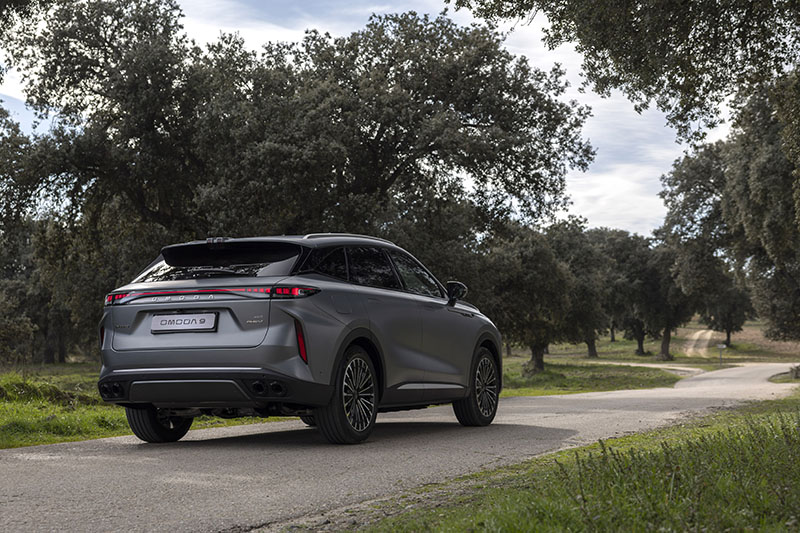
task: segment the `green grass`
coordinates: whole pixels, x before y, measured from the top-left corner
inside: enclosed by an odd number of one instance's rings
[[[669,387],[679,380],[678,376],[660,369],[619,365],[594,364],[582,361],[558,360],[558,362],[546,362],[545,371],[530,377],[522,377],[522,366],[528,359],[519,357],[512,357],[503,359],[504,369],[504,389],[501,396],[523,396],[565,394],[587,392],[664,387]]]
[[[747,408],[725,412],[681,425],[537,458],[523,464],[469,476],[447,486],[433,488],[419,497],[420,505],[409,511],[407,502],[388,501],[376,516],[393,515],[368,526],[369,531],[752,531],[797,531],[800,527],[800,460],[800,393],[787,399],[759,403]]]
[[[774,383],[800,383],[800,379],[794,378],[792,377],[791,373],[787,372],[788,373],[777,374],[768,380]]]
[[[697,355],[687,356],[684,351],[691,335],[707,328],[695,319],[684,327],[678,329],[671,339],[670,352],[674,357],[674,361],[664,362],[655,359],[660,349],[660,341],[647,338],[644,344],[646,355],[635,355],[636,341],[624,339],[621,334],[617,334],[615,343],[607,336],[597,339],[597,349],[600,361],[666,364],[697,367],[706,370],[713,370],[744,362],[775,362],[800,361],[800,343],[775,342],[765,339],[761,333],[763,325],[760,321],[751,321],[746,323],[742,332],[735,333],[732,338],[732,346],[722,351],[723,364],[719,365],[719,351],[716,346],[722,338],[722,333],[716,333],[709,344],[705,356]],[[551,345],[544,362],[559,362],[567,360],[592,360],[587,357],[587,349],[585,344],[571,344],[566,343]],[[529,357],[527,350],[521,347],[515,347],[514,356]]]
[[[41,367],[32,372],[28,368],[24,374],[11,371],[0,375],[0,448],[6,448],[82,440],[131,434],[123,408],[103,403],[95,387],[99,372],[95,365],[76,364]],[[215,417],[202,416],[195,419],[193,429],[257,423],[278,419],[251,418],[223,419]]]

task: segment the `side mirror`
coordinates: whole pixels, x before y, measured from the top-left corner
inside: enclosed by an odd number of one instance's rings
[[[446,285],[447,287],[448,303],[449,307],[455,305],[456,301],[463,299],[466,295],[468,291],[467,287],[463,283],[456,281],[448,281]]]

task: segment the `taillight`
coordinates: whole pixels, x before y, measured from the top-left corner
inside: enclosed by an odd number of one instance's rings
[[[301,298],[310,296],[318,293],[321,289],[310,287],[288,286],[275,286],[272,293],[273,298]]]
[[[295,326],[297,342],[300,356],[306,364],[308,363],[306,346],[303,329],[301,324],[299,320],[295,319]]]
[[[106,296],[105,300],[104,305],[111,305],[116,302],[130,295],[130,293],[111,293]]]
[[[194,295],[195,300],[201,295],[223,295],[227,294],[244,295],[260,298],[282,298],[287,299],[308,297],[317,293],[321,290],[313,287],[289,286],[278,286],[274,287],[240,287],[174,290],[113,293],[108,294],[103,302],[105,306],[125,303],[131,299],[149,297],[156,301],[157,297],[161,301],[183,301]]]
[[[240,294],[245,293],[249,295],[264,298],[269,298],[272,290],[272,287],[233,287],[228,288],[191,289],[181,290],[147,291],[140,292],[112,293],[107,295],[104,302],[106,306],[111,305],[125,303],[120,301],[128,297],[135,298],[146,297],[150,297],[154,299],[159,297],[166,298],[166,301],[170,301],[172,297],[177,297],[178,301],[182,301],[188,297],[194,295],[196,300],[199,295],[230,294]]]

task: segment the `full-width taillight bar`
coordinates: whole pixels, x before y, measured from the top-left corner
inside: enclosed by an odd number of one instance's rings
[[[109,293],[104,300],[105,306],[126,303],[122,301],[130,298],[151,297],[155,298],[162,297],[184,297],[207,294],[244,294],[264,298],[278,298],[287,299],[308,297],[321,291],[313,287],[289,286],[278,286],[274,287],[243,287],[221,288],[174,290],[154,291],[145,291],[139,292],[135,291],[120,293]]]

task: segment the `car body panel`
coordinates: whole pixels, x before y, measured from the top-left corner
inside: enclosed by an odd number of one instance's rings
[[[127,284],[115,290],[113,295],[126,295],[106,307],[102,321],[101,368],[100,383],[119,383],[123,394],[103,399],[124,405],[147,403],[160,407],[266,408],[281,405],[299,409],[327,404],[338,364],[346,348],[355,342],[367,348],[380,375],[380,408],[410,407],[456,400],[468,394],[468,377],[475,351],[482,341],[489,343],[500,367],[500,336],[492,322],[471,305],[459,301],[452,307],[445,298],[423,296],[401,288],[368,287],[300,268],[313,249],[340,246],[375,247],[402,251],[387,241],[352,236],[290,237],[234,239],[225,242],[269,243],[288,242],[301,246],[297,262],[287,275],[218,277]],[[151,332],[152,316],[214,312],[218,324],[214,331],[170,332]],[[262,291],[284,285],[317,289],[318,293],[302,298],[280,298]],[[258,394],[254,383],[276,384],[276,390]],[[302,334],[308,361],[301,359],[298,327]],[[202,398],[203,381],[209,384],[208,398]],[[202,241],[190,244],[202,251]]]

